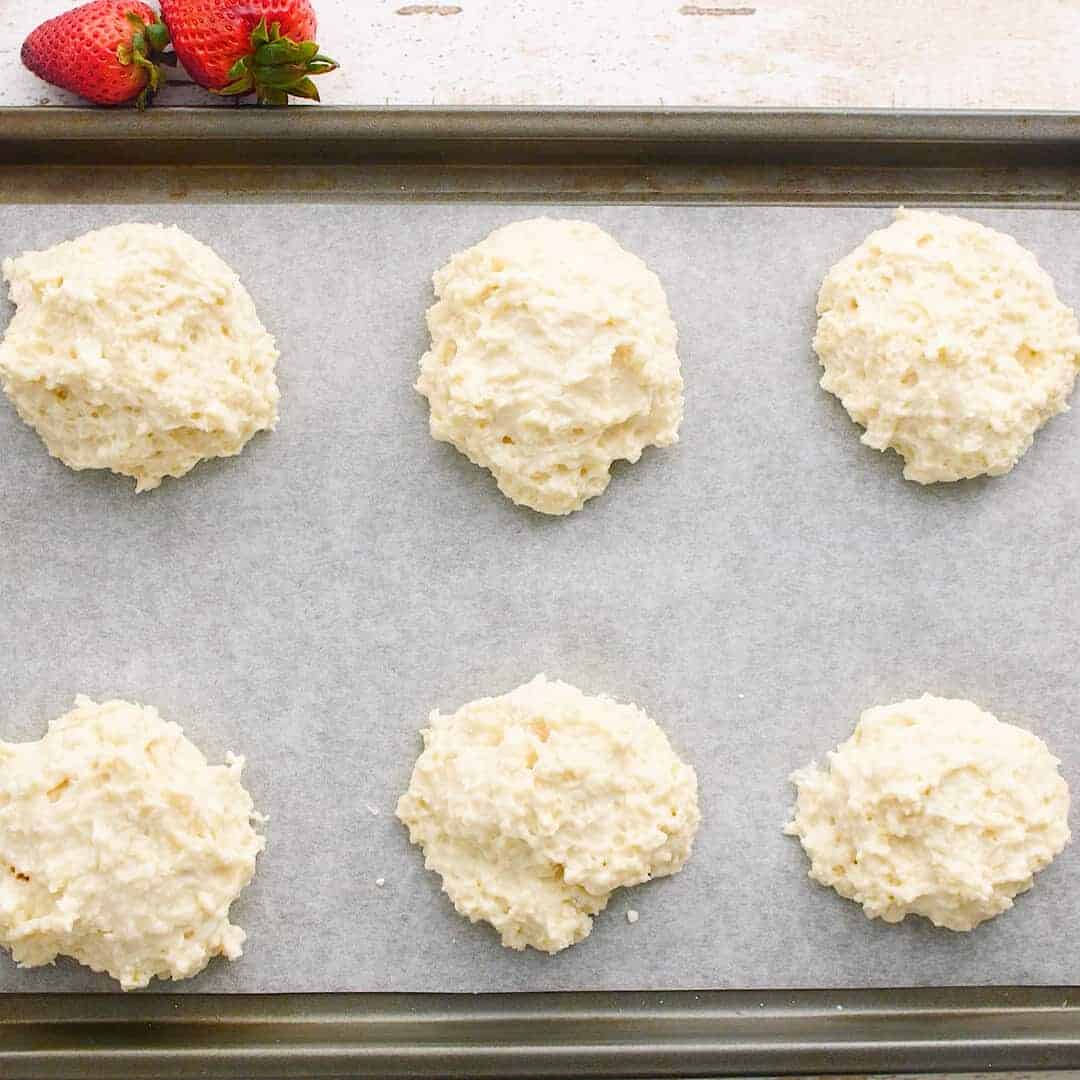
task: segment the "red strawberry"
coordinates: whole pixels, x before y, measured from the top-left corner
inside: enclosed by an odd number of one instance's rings
[[[287,104],[290,94],[319,101],[318,89],[309,77],[334,70],[339,65],[320,53],[314,39],[317,21],[309,0],[161,0],[163,18],[168,26],[178,58],[197,83],[223,95],[241,95],[255,92],[260,103]]]
[[[21,57],[26,67],[43,79],[98,104],[115,105],[135,99],[141,109],[161,84],[161,72],[151,58],[168,44],[168,31],[154,10],[138,0],[92,0],[85,4],[45,22],[32,31],[22,46]]]

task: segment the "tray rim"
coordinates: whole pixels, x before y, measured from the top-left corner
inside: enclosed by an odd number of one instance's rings
[[[34,1077],[84,1078],[123,1074],[132,1078],[243,1077],[436,1077],[514,1080],[525,1077],[682,1077],[1076,1069],[1080,1064],[1080,988],[956,988],[893,991],[767,991],[593,992],[456,995],[390,994],[212,995],[15,994],[6,999],[0,1026],[0,1073],[9,1080]]]
[[[1018,112],[736,109],[551,109],[418,106],[273,110],[188,107],[146,112],[62,107],[0,107],[0,180],[8,202],[150,202],[300,199],[313,201],[486,199],[500,201],[764,203],[958,203],[1080,206],[1080,112]],[[838,188],[836,170],[852,170]]]
[[[0,995],[0,1074],[6,1078],[101,1076],[401,1076],[682,1076],[880,1072],[1080,1069],[1080,987],[952,987],[884,990],[810,990],[444,995],[362,993],[273,995],[16,993]],[[0,107],[0,168],[27,175],[35,166],[104,165],[123,146],[127,164],[220,165],[242,154],[269,169],[307,159],[313,143],[331,147],[331,166],[362,164],[373,158],[445,165],[448,154],[496,165],[511,150],[552,163],[662,164],[684,161],[711,166],[761,157],[847,167],[941,169],[988,160],[1003,165],[1043,165],[1080,174],[1080,113],[1038,111],[765,109],[558,109],[462,107],[324,107],[274,111],[207,106],[135,111],[55,107]]]
[[[39,105],[35,106],[0,106],[0,132],[90,138],[111,132],[169,128],[177,134],[194,127],[212,138],[227,139],[239,132],[266,133],[267,124],[278,134],[345,132],[374,135],[391,126],[410,126],[414,130],[445,129],[448,135],[490,135],[497,127],[520,139],[540,134],[660,134],[672,139],[684,138],[693,130],[758,138],[800,136],[831,138],[841,136],[885,140],[893,138],[950,138],[965,141],[1009,138],[1021,141],[1036,139],[1080,139],[1080,110],[976,109],[791,108],[751,106],[725,108],[686,106],[657,108],[608,106],[580,108],[468,105],[449,106],[397,105],[291,107],[284,109],[221,105],[160,107],[147,109]],[[212,117],[215,131],[204,131],[203,121]]]
[[[52,148],[58,159],[106,163],[119,143],[129,155],[165,145],[176,153],[178,165],[220,158],[223,147],[233,159],[242,151],[246,160],[281,161],[282,151],[319,145],[321,159],[350,161],[378,149],[398,155],[436,156],[453,148],[496,161],[512,147],[533,157],[573,147],[576,152],[630,153],[635,160],[723,158],[750,144],[760,153],[778,150],[785,155],[854,146],[905,149],[909,160],[939,165],[941,148],[974,148],[979,154],[1009,150],[1023,159],[1048,150],[1058,158],[1080,150],[1080,111],[1021,111],[735,108],[600,108],[584,109],[397,106],[268,109],[209,106],[151,110],[77,108],[65,106],[0,107],[0,162],[26,164],[26,155]]]

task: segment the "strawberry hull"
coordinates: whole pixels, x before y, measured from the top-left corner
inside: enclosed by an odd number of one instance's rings
[[[308,0],[161,0],[162,15],[170,30],[177,57],[196,83],[215,91],[225,91],[235,80],[233,72],[238,62],[254,55],[253,35],[261,22],[271,28],[276,22],[281,37],[297,43],[314,40],[317,29],[316,16]]]

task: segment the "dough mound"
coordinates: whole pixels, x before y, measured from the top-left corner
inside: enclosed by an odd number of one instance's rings
[[[265,844],[250,822],[261,820],[239,778],[243,760],[230,754],[225,766],[211,766],[175,723],[164,722],[153,708],[116,700],[98,704],[80,695],[73,710],[51,723],[42,740],[21,744],[0,743],[0,941],[22,967],[48,965],[61,953],[117,979],[125,990],[146,986],[153,977],[180,979],[195,975],[216,955],[238,958],[246,933],[229,922],[229,907],[254,874],[256,856]]]
[[[279,394],[273,369],[278,353],[237,275],[209,248],[175,226],[124,224],[93,231],[45,250],[5,259],[2,267],[17,309],[0,350],[0,380],[23,420],[37,431],[51,454],[74,469],[106,469],[136,479],[138,492],[156,488],[165,476],[182,477],[202,459],[236,455],[257,431],[275,427]]]
[[[827,769],[812,765],[791,775],[798,792],[795,816],[784,831],[799,837],[811,862],[810,877],[862,905],[867,916],[895,923],[914,913],[954,931],[967,931],[1012,907],[1014,897],[1033,886],[1033,874],[1047,866],[1069,841],[1069,790],[1044,742],[1028,731],[1000,721],[968,701],[925,696],[865,711],[852,736],[830,754]]]
[[[854,421],[866,428],[861,442],[880,451],[892,447],[905,459],[904,478],[924,484],[1008,473],[1032,443],[1034,433],[1050,418],[1064,410],[1080,366],[1080,329],[1072,311],[1058,300],[1051,278],[1030,253],[1009,236],[958,216],[900,209],[893,225],[874,233],[829,271],[821,288],[817,308],[819,319],[814,346],[824,370],[820,385],[837,396]]]
[[[426,867],[442,875],[443,888],[459,912],[474,922],[486,920],[500,933],[503,946],[555,952],[584,939],[591,932],[592,916],[604,909],[613,890],[678,872],[688,859],[699,820],[696,773],[677,757],[660,728],[639,708],[600,696],[587,696],[572,686],[540,676],[504,696],[473,701],[451,716],[432,712],[408,791],[398,800],[397,815],[409,829],[411,841],[424,849]]]
[[[674,445],[682,417],[682,381],[676,349],[677,334],[660,281],[644,264],[593,223],[535,218],[499,228],[476,246],[456,255],[433,276],[438,301],[427,312],[432,347],[423,357],[416,389],[430,400],[430,433],[492,472],[501,491],[515,502],[547,514],[566,515],[606,489],[614,460],[638,461],[644,447]]]

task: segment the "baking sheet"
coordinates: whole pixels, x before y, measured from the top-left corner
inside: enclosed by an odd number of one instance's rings
[[[7,255],[123,219],[176,222],[212,245],[240,272],[281,348],[282,424],[235,459],[204,464],[186,478],[136,498],[130,481],[104,474],[71,472],[50,458],[5,402],[0,409],[0,650],[0,691],[6,739],[37,738],[78,692],[143,700],[177,721],[213,761],[230,749],[247,755],[246,784],[270,821],[256,879],[232,910],[250,938],[240,962],[216,962],[198,979],[154,988],[187,991],[654,989],[1080,983],[1080,961],[1059,939],[1071,916],[1080,847],[1067,849],[1008,914],[965,936],[917,920],[886,927],[808,879],[801,847],[780,833],[792,802],[786,774],[845,739],[863,708],[925,691],[966,697],[1045,736],[1075,788],[1080,761],[1074,670],[1080,635],[1074,539],[1080,519],[1080,426],[1069,416],[1053,420],[1009,477],[922,489],[901,480],[899,459],[866,449],[837,401],[819,390],[811,341],[815,292],[825,269],[889,216],[882,208],[424,205],[289,206],[288,231],[313,249],[284,274],[277,253],[280,206],[5,206],[0,244]],[[499,224],[539,212],[585,217],[606,227],[661,274],[679,327],[688,406],[680,444],[617,470],[608,492],[568,519],[547,519],[505,501],[488,475],[427,435],[426,403],[412,391],[434,267]],[[427,711],[510,689],[539,671],[643,705],[699,773],[704,821],[685,872],[617,895],[587,941],[555,957],[502,950],[491,930],[458,918],[392,814],[416,756]],[[971,216],[1011,232],[1037,252],[1068,303],[1080,304],[1080,263],[1070,210],[977,210]],[[113,990],[115,983],[69,962],[21,973],[4,957],[0,990]]]

